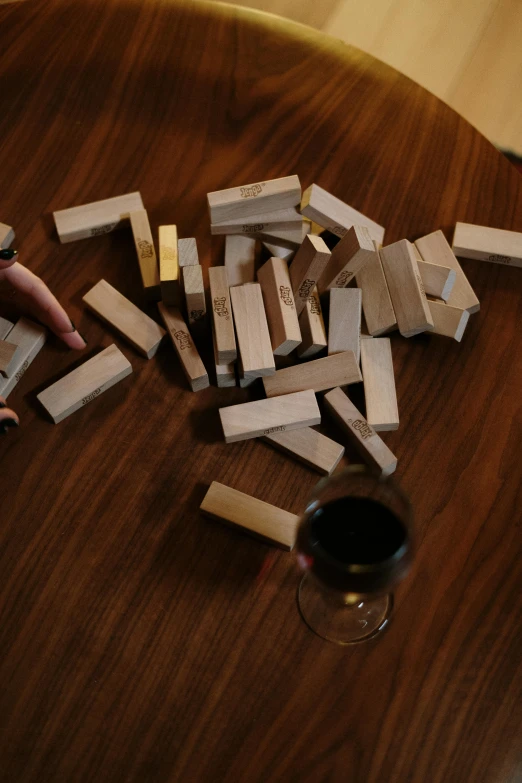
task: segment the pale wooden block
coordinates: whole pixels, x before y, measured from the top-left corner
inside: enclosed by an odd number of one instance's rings
[[[366,462],[379,470],[383,476],[388,476],[396,470],[397,464],[397,459],[375,431],[368,423],[343,391],[338,387],[325,394],[324,400],[327,409],[349,438]]]
[[[168,308],[162,303],[158,303],[158,309],[171,338],[175,350],[180,360],[184,372],[194,393],[209,386],[209,380],[208,375],[190,334],[178,308]]]
[[[286,395],[308,389],[318,392],[337,386],[343,386],[354,383],[360,382],[362,378],[358,363],[352,350],[329,356],[279,370],[271,377],[262,379],[267,397],[273,397],[277,395]]]
[[[150,226],[147,211],[143,209],[130,213],[130,218],[137,256],[140,268],[143,286],[147,301],[159,301],[161,298],[161,288],[159,270]]]
[[[350,351],[354,352],[357,362],[360,360],[360,342],[362,295],[361,288],[332,288],[330,292],[328,343],[328,355]]]
[[[216,362],[221,365],[227,365],[237,359],[237,349],[234,329],[234,325],[227,270],[223,265],[209,268],[210,296],[211,300],[214,334],[217,356]]]
[[[127,224],[131,212],[143,210],[144,206],[139,191],[79,206],[53,212],[57,231],[60,241],[64,243],[100,235],[108,233]]]
[[[9,226],[0,222],[0,249],[4,249],[9,248],[14,240],[15,236],[14,230]]]
[[[206,304],[202,268],[199,264],[183,267],[183,283],[189,327],[203,320],[206,314]]]
[[[2,339],[0,339],[0,375],[6,378],[11,377],[19,365],[19,358],[20,350],[18,346]]]
[[[261,289],[259,283],[252,283],[246,285],[236,286],[230,289],[231,298],[239,351],[244,372],[252,378],[275,374],[275,366],[270,337]]]
[[[106,281],[102,279],[88,292],[84,295],[83,300],[88,307],[126,339],[143,355],[149,359],[155,355],[165,334],[165,330],[131,302]]]
[[[274,355],[286,356],[301,343],[301,335],[287,264],[283,259],[271,258],[258,270],[258,279],[261,286],[270,334],[272,348]]]
[[[181,304],[181,296],[180,275],[178,257],[178,234],[176,225],[164,225],[159,227],[158,233],[159,245],[159,259],[160,277],[161,297],[163,302],[168,306],[175,306],[179,307]]]
[[[271,257],[276,257],[281,258],[289,262],[294,258],[295,254],[295,249],[285,248],[273,243],[263,241],[262,244],[268,251]]]
[[[113,344],[90,359],[37,395],[37,398],[52,417],[54,423],[58,423],[83,406],[96,399],[101,394],[132,373],[132,366],[120,350]]]
[[[262,439],[282,451],[295,457],[310,467],[325,475],[330,475],[337,466],[345,452],[345,448],[334,441],[311,428],[307,427],[300,429],[271,434]]]
[[[299,316],[303,310],[307,301],[317,284],[331,257],[331,252],[322,238],[312,235],[308,235],[304,239],[294,258],[289,270],[292,287],[294,293],[297,315]]]
[[[17,384],[45,343],[47,335],[47,329],[40,325],[35,323],[28,319],[23,317],[15,325],[9,333],[8,340],[19,347],[19,351],[17,354],[17,367],[14,368],[11,377],[4,379],[0,377],[0,395],[2,395],[5,399]]]
[[[425,262],[442,265],[453,269],[456,273],[456,279],[447,304],[467,311],[471,314],[478,311],[480,307],[479,301],[445,237],[442,231],[438,230],[415,241],[415,245]]]
[[[459,343],[461,340],[469,319],[469,311],[454,307],[444,302],[438,302],[427,300],[434,323],[434,327],[432,333],[449,337],[454,339]]]
[[[300,517],[214,481],[209,488],[199,509],[209,517],[238,527],[257,538],[291,552],[294,545]]]
[[[344,288],[375,254],[375,249],[367,228],[356,226],[349,229],[345,235],[332,251],[330,259],[318,282],[318,289],[320,295],[332,288]]]
[[[211,223],[217,223],[236,218],[240,219],[253,215],[270,212],[296,206],[300,203],[301,195],[301,186],[298,176],[293,175],[277,179],[249,184],[207,194],[207,198]]]
[[[260,214],[253,215],[247,218],[237,218],[218,223],[211,224],[211,235],[223,235],[232,234],[236,235],[245,234],[247,235],[260,232],[268,234],[272,231],[291,230],[301,229],[302,223],[302,217],[299,211],[296,207],[292,207],[286,209]]]
[[[224,265],[227,270],[229,285],[231,287],[248,283],[255,281],[255,260],[256,240],[248,236],[241,236],[227,235],[225,242],[225,248]]]
[[[396,317],[399,330],[404,337],[410,337],[433,328],[433,322],[428,305],[418,267],[416,256],[410,242],[406,240],[401,240],[382,249],[380,254]]]
[[[368,258],[365,264],[356,275],[356,285],[362,289],[362,306],[368,331],[368,336],[377,336],[391,331],[397,328],[396,318],[388,288],[380,256],[380,246],[374,241],[375,254]]]
[[[10,321],[1,317],[0,318],[0,340],[4,340],[8,335],[15,325]]]
[[[442,266],[425,262],[421,258],[417,258],[417,262],[426,295],[430,295],[441,299],[446,302],[450,295],[456,280],[456,271],[448,267]]]
[[[351,207],[316,184],[312,185],[304,191],[301,203],[301,213],[316,223],[340,237],[344,237],[348,230],[354,226],[363,226],[367,228],[372,239],[380,243],[383,242],[385,229],[377,223]]]
[[[366,417],[369,424],[377,431],[389,431],[399,429],[399,418],[391,345],[389,338],[373,338],[361,342],[361,362],[366,405]]]
[[[178,239],[178,262],[180,269],[189,266],[199,265],[199,258],[196,239],[192,237],[193,238],[188,238]]]
[[[213,326],[212,331],[213,341],[214,359],[216,374],[216,384],[218,388],[223,388],[236,386],[236,364],[234,361],[224,364],[220,364],[216,344],[216,336]]]
[[[230,443],[314,425],[320,424],[321,418],[317,400],[313,391],[309,390],[231,406],[219,409],[220,418],[226,443]]]
[[[296,251],[300,246],[303,240],[304,234],[302,223],[301,220],[301,226],[297,229],[282,230],[260,231],[251,233],[250,236],[256,240],[272,242],[280,246]]]
[[[319,295],[316,286],[307,300],[299,318],[302,340],[301,344],[297,349],[297,356],[302,359],[308,359],[325,349],[327,345],[327,337],[321,307]]]
[[[465,223],[457,222],[455,228],[452,249],[455,255],[466,258],[518,267],[522,267],[522,233],[496,228],[487,227]]]

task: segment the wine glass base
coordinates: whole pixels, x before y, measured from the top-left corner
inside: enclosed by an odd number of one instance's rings
[[[300,613],[304,621],[311,630],[323,639],[342,645],[350,645],[370,640],[382,631],[389,623],[393,607],[393,594],[374,597],[345,597],[337,593],[321,590],[313,578],[307,572],[303,577],[299,586],[297,598]]]

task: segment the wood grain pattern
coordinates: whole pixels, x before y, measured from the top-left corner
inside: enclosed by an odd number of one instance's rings
[[[7,336],[14,326],[14,323],[0,316],[0,340],[4,340]]]
[[[211,223],[223,222],[229,219],[244,218],[264,212],[270,212],[293,207],[300,203],[301,195],[301,188],[299,177],[295,175],[228,188],[221,191],[208,193],[207,198]]]
[[[360,360],[360,342],[361,320],[362,293],[360,288],[334,289],[330,289],[328,340],[328,355],[349,351],[353,351],[357,362]]]
[[[176,225],[164,225],[158,227],[159,268],[160,278],[161,298],[165,305],[180,307],[182,298],[181,291],[180,270],[178,256],[178,234]]]
[[[450,295],[447,300],[447,304],[458,308],[467,310],[471,314],[478,311],[480,307],[479,301],[467,277],[455,256],[441,229],[415,240],[415,245],[424,261],[449,267],[456,272],[456,279]]]
[[[290,266],[289,272],[295,299],[296,310],[298,317],[303,310],[306,302],[314,290],[331,257],[330,251],[322,238],[310,235],[305,237]]]
[[[376,431],[387,431],[399,429],[399,418],[394,370],[391,346],[389,338],[380,337],[361,341],[361,362],[366,408],[366,418],[369,425]]]
[[[406,338],[434,328],[417,262],[416,255],[411,244],[406,240],[401,240],[380,250],[380,255],[397,321],[399,331]]]
[[[17,352],[19,352],[19,347],[0,338],[0,375],[1,375],[7,378],[12,375],[18,362]]]
[[[44,327],[24,317],[19,319],[12,329],[8,333],[8,341],[18,346],[15,365],[11,370],[10,375],[7,379],[0,376],[0,396],[6,398],[16,386],[43,347],[47,337],[47,331]]]
[[[252,378],[275,374],[275,366],[265,309],[260,285],[256,283],[232,287],[230,291],[238,345],[243,371]]]
[[[0,249],[9,248],[14,240],[15,236],[14,230],[9,226],[5,224],[0,222]]]
[[[207,388],[209,384],[208,374],[182,316],[179,310],[173,307],[169,308],[162,303],[158,303],[158,309],[165,326],[169,333],[172,343],[180,361],[183,370],[193,392]]]
[[[302,216],[296,207],[293,207],[275,211],[251,215],[247,218],[236,218],[218,223],[212,223],[210,227],[211,235],[237,235],[261,233],[269,235],[274,232],[289,230],[300,230],[302,225]]]
[[[147,211],[143,209],[130,212],[129,217],[135,245],[146,300],[152,302],[161,300],[161,292],[160,277],[156,253],[150,224]]]
[[[366,263],[356,276],[356,285],[362,289],[362,306],[369,336],[378,336],[394,330],[398,326],[380,256],[380,247],[374,242],[375,253],[367,259]]]
[[[301,204],[301,210],[302,214],[341,238],[345,236],[349,229],[355,226],[363,226],[367,228],[372,239],[381,244],[383,243],[385,229],[374,221],[368,218],[316,184],[312,184],[303,194]]]
[[[255,264],[256,240],[248,236],[234,235],[226,236],[225,249],[224,264],[227,270],[228,278],[230,287],[247,283],[254,282],[255,278]]]
[[[242,440],[268,435],[274,432],[283,432],[320,424],[321,418],[315,394],[311,389],[295,393],[234,405],[219,409],[219,413],[224,436],[226,443],[232,443]]]
[[[72,242],[77,240],[99,236],[128,225],[130,212],[143,210],[143,204],[140,192],[134,192],[97,201],[56,211],[53,214],[58,235],[62,243]]]
[[[294,602],[299,575],[291,557],[201,516],[199,506],[213,479],[297,515],[302,512],[318,478],[307,467],[255,439],[227,446],[221,437],[217,408],[262,397],[259,380],[248,389],[205,389],[193,395],[166,339],[152,362],[136,356],[133,376],[55,427],[39,410],[34,395],[85,359],[50,339],[8,398],[22,424],[0,440],[2,523],[0,530],[0,766],[2,778],[19,783],[217,781],[259,783],[515,783],[520,772],[522,572],[520,527],[522,346],[520,269],[462,260],[462,268],[481,301],[482,311],[470,319],[463,343],[430,335],[407,340],[391,335],[402,427],[382,436],[399,461],[395,475],[415,507],[416,552],[412,576],[398,590],[390,629],[374,643],[345,650],[315,637],[301,621]],[[442,228],[448,238],[456,221],[522,231],[522,180],[514,168],[476,131],[432,95],[366,54],[310,29],[223,4],[97,0],[30,0],[0,7],[2,38],[0,139],[0,220],[15,227],[22,261],[52,287],[95,353],[114,341],[103,323],[85,312],[81,296],[104,276],[131,301],[141,302],[141,281],[129,230],[61,246],[54,231],[51,211],[140,189],[154,227],[176,220],[180,236],[197,236],[202,267],[222,261],[222,240],[210,238],[206,192],[297,172],[303,184],[317,183],[386,228],[387,242],[422,236]],[[19,311],[1,299],[0,315],[14,321]],[[335,439],[333,425],[326,413],[320,430]],[[348,461],[359,461],[346,443]],[[448,12],[444,30],[454,29]]]
[[[316,286],[305,303],[305,307],[302,312],[299,318],[299,323],[302,339],[301,345],[297,347],[297,356],[301,359],[308,359],[324,350],[327,345],[327,337],[326,332],[319,295]]]
[[[496,228],[473,225],[457,221],[453,237],[452,250],[459,257],[494,263],[505,264],[522,268],[522,232],[515,232]]]
[[[430,295],[434,297],[439,298],[446,302],[449,298],[456,280],[456,273],[454,269],[440,265],[425,262],[419,257],[417,261],[419,271],[423,284],[426,295]]]
[[[349,229],[341,240],[332,251],[331,257],[325,269],[318,282],[318,288],[320,295],[333,288],[344,288],[352,281],[354,277],[375,254],[374,246],[367,228],[355,226]]]
[[[216,359],[219,364],[226,365],[237,360],[237,350],[231,301],[230,296],[227,269],[223,266],[209,267],[210,303],[211,301],[213,330],[216,353]]]
[[[343,386],[360,382],[362,378],[359,368],[359,364],[352,350],[277,370],[275,374],[270,377],[263,378],[265,392],[268,397],[292,393],[312,388],[316,393],[339,385]]]
[[[287,264],[282,258],[269,258],[258,271],[258,279],[261,286],[270,335],[273,355],[288,356],[301,342],[301,336],[294,297]]]
[[[428,304],[434,325],[432,333],[453,338],[459,343],[462,338],[470,316],[469,311],[460,309],[447,304],[448,303],[428,300]]]
[[[295,430],[273,433],[264,437],[263,440],[287,454],[303,462],[313,469],[325,475],[330,475],[336,468],[345,452],[344,447],[310,427]]]

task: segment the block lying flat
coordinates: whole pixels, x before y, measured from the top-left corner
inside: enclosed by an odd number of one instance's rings
[[[273,242],[294,251],[298,249],[303,240],[303,229],[301,224],[300,228],[284,230],[285,229],[277,230],[273,229],[269,231],[265,230],[250,233],[250,236],[263,242]]]
[[[223,222],[235,218],[243,218],[262,213],[270,212],[296,206],[300,203],[301,195],[301,186],[298,176],[294,175],[277,179],[248,184],[240,187],[235,187],[224,190],[208,193],[207,198],[211,223]]]
[[[255,281],[255,262],[256,240],[248,236],[238,236],[228,235],[225,241],[225,250],[224,265],[227,270],[229,286],[231,287],[248,283]]]
[[[279,370],[271,377],[262,379],[267,397],[273,397],[277,395],[286,395],[307,389],[319,392],[337,386],[342,386],[354,383],[360,382],[362,378],[355,355],[351,350]]]
[[[206,304],[202,269],[201,265],[197,264],[184,267],[182,272],[186,306],[189,327],[205,319],[206,313]]]
[[[330,260],[318,282],[318,288],[320,295],[333,288],[345,288],[353,278],[375,254],[375,249],[367,228],[356,226],[349,229],[341,240],[332,251]]]
[[[178,308],[168,308],[162,303],[158,303],[158,309],[171,338],[174,348],[179,358],[184,372],[194,393],[209,386],[209,380],[208,375],[190,334]]]
[[[453,269],[456,273],[456,279],[447,303],[460,309],[467,310],[470,314],[478,311],[480,307],[479,301],[445,237],[442,231],[438,230],[415,241],[415,245],[425,262],[442,265]]]
[[[429,300],[428,303],[434,323],[434,327],[432,333],[452,338],[460,342],[469,319],[469,311],[454,307],[443,302],[436,302]]]
[[[356,284],[362,291],[362,304],[369,336],[377,336],[396,329],[397,323],[387,284],[377,243],[374,242],[375,254],[367,260],[365,264],[356,275]]]
[[[252,378],[275,374],[275,366],[267,320],[260,286],[257,282],[250,284],[232,287],[230,291],[239,351],[244,373]]]
[[[210,295],[217,360],[220,365],[227,365],[236,360],[237,356],[237,348],[234,329],[234,325],[227,270],[223,265],[209,268]]]
[[[338,464],[344,454],[345,448],[329,438],[309,427],[271,434],[262,439],[282,451],[293,456],[321,474],[330,475]]]
[[[12,376],[19,364],[19,347],[16,345],[0,338],[0,375],[6,378],[8,378]]]
[[[22,377],[31,363],[44,345],[47,335],[47,330],[42,326],[33,322],[26,318],[21,318],[15,325],[9,333],[8,340],[19,347],[19,351],[17,354],[17,366],[13,369],[12,374],[9,378],[4,379],[0,377],[0,395],[6,398]]]
[[[410,243],[405,239],[381,249],[380,254],[399,330],[404,337],[409,337],[433,328],[433,320],[431,316],[419,271],[416,255]]]
[[[313,391],[308,390],[292,394],[226,407],[219,410],[220,417],[226,443],[231,443],[239,441],[319,424],[321,420],[318,404]]]
[[[455,228],[452,246],[453,253],[458,256],[471,259],[513,266],[522,267],[522,233],[518,232],[457,222]]]
[[[317,236],[307,235],[304,239],[293,260],[289,269],[292,288],[294,293],[297,315],[299,316],[303,310],[306,302],[316,286],[331,257],[331,253],[323,239]]]
[[[399,418],[393,364],[391,346],[389,338],[374,338],[363,340],[361,344],[361,360],[366,406],[366,417],[369,424],[377,431],[397,430],[399,426]]]
[[[176,225],[164,225],[159,227],[158,231],[159,247],[159,262],[161,295],[162,301],[168,306],[175,306],[179,307],[181,304],[181,294],[180,271],[178,257],[178,234]]]
[[[329,327],[328,336],[328,356],[350,350],[354,352],[357,362],[360,360],[360,338],[362,293],[360,288],[332,288],[330,292]]]
[[[301,203],[301,213],[316,223],[340,237],[344,236],[352,226],[363,226],[367,228],[372,239],[382,244],[385,229],[381,226],[328,192],[316,184],[312,185],[304,191]]]
[[[182,268],[199,264],[199,258],[196,239],[192,237],[188,238],[178,239],[178,263],[180,268]]]
[[[211,235],[224,235],[231,234],[238,235],[243,234],[247,235],[259,232],[268,234],[272,231],[291,230],[300,229],[302,224],[302,216],[297,208],[293,207],[266,213],[255,214],[247,218],[237,218],[218,223],[211,224]]]
[[[308,359],[325,349],[327,345],[327,338],[318,291],[316,286],[307,300],[299,318],[299,323],[301,331],[302,341],[300,345],[297,349],[297,356],[302,359]]]
[[[10,321],[1,317],[0,318],[0,340],[4,340],[13,328],[14,324]]]
[[[282,258],[271,258],[258,270],[258,279],[261,287],[270,334],[272,350],[274,355],[286,356],[301,343],[301,334],[287,264]]]
[[[51,416],[54,422],[58,423],[77,410],[92,401],[132,372],[132,365],[115,345],[111,345],[36,396]]]
[[[237,526],[255,537],[289,551],[293,548],[300,517],[260,500],[216,482],[212,483],[200,507],[201,511],[211,518]]]
[[[437,297],[445,301],[449,299],[456,280],[456,271],[448,267],[425,262],[418,258],[417,262],[426,295]]]
[[[14,230],[9,226],[5,224],[0,222],[0,249],[4,249],[9,248],[14,240],[15,236]]]
[[[324,400],[327,409],[348,437],[353,445],[357,448],[363,459],[378,470],[384,476],[390,475],[395,471],[397,464],[397,459],[375,431],[368,423],[349,399],[345,393],[338,387],[325,394]]]
[[[147,301],[159,301],[161,298],[161,286],[158,265],[148,215],[145,209],[130,212],[130,219],[142,280],[144,290]]]
[[[155,355],[165,334],[165,330],[131,302],[106,281],[102,279],[82,298],[85,304],[103,320],[115,329],[126,339],[143,355],[149,359]]]
[[[140,192],[135,192],[79,206],[53,212],[58,235],[61,242],[65,243],[108,233],[127,224],[130,213],[144,208]]]

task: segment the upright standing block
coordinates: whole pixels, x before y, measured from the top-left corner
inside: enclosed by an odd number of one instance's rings
[[[398,324],[399,330],[404,337],[409,337],[433,328],[433,320],[431,316],[424,290],[414,250],[408,240],[402,240],[382,249],[380,254]]]
[[[113,344],[37,395],[38,399],[53,419],[54,423],[58,423],[83,406],[97,398],[101,394],[132,373],[132,366],[120,350]]]
[[[451,293],[456,280],[456,274],[455,270],[445,266],[424,262],[421,258],[417,258],[418,266],[426,295],[434,296],[447,302]]]
[[[294,175],[273,180],[253,183],[240,187],[236,187],[210,193],[207,196],[211,223],[216,223],[236,218],[243,218],[262,213],[293,207],[300,203],[301,195],[301,188],[298,176]]]
[[[241,286],[236,286],[230,289],[231,298],[239,350],[244,373],[252,378],[275,374],[275,365],[260,284],[254,283]]]
[[[281,432],[319,424],[321,419],[319,407],[314,393],[311,389],[297,393],[221,408],[219,412],[226,444],[262,436],[266,436],[276,432]]]
[[[320,473],[327,475],[331,474],[340,461],[345,451],[344,447],[311,428],[307,427],[295,430],[275,433],[262,438],[267,442],[282,451],[295,457]]]
[[[236,218],[217,223],[211,223],[211,235],[244,234],[248,235],[261,232],[269,234],[273,231],[290,230],[300,229],[302,224],[302,216],[296,207],[253,215],[247,218]]]
[[[58,235],[61,242],[65,243],[108,233],[127,224],[131,212],[143,210],[143,203],[139,191],[79,206],[53,212]]]
[[[399,418],[391,346],[389,338],[375,338],[361,341],[361,360],[366,406],[366,417],[369,424],[377,431],[397,430],[399,426]]]
[[[199,257],[197,247],[197,242],[195,238],[186,238],[182,239],[178,239],[178,262],[180,269],[189,266],[199,265]]]
[[[324,271],[331,257],[331,253],[323,239],[313,235],[307,235],[304,239],[290,267],[290,278],[294,294],[297,314],[299,316],[303,310],[306,302],[316,286],[317,282]]]
[[[184,288],[189,327],[205,319],[206,309],[205,294],[203,281],[202,266],[198,265],[187,266],[183,268],[183,286]]]
[[[19,347],[16,345],[0,338],[0,375],[7,378],[11,377],[13,373],[19,365]]]
[[[329,325],[328,340],[328,356],[350,350],[354,352],[357,362],[360,360],[360,341],[362,293],[360,288],[332,288],[330,292]]]
[[[235,361],[237,357],[237,350],[229,288],[227,270],[223,265],[209,268],[210,293],[215,340],[218,364],[225,365]]]
[[[168,308],[162,303],[158,303],[158,309],[171,338],[173,345],[180,360],[182,368],[194,393],[209,386],[208,375],[183,318],[178,308]]]
[[[362,226],[367,228],[372,239],[379,243],[383,242],[385,229],[375,222],[343,202],[316,184],[312,185],[304,191],[301,203],[301,213],[324,228],[340,237],[344,237],[348,230],[354,226]]]
[[[297,349],[297,354],[300,359],[310,358],[323,350],[327,345],[327,340],[325,327],[317,287],[315,287],[305,303],[305,306],[299,318],[299,322],[302,338],[301,344]]]
[[[513,266],[522,267],[522,233],[518,232],[457,222],[455,227],[452,248],[455,255],[471,259]]]
[[[226,486],[213,481],[200,507],[202,512],[209,517],[241,528],[255,537],[289,551],[293,548],[300,517]]]
[[[272,348],[274,355],[287,356],[301,341],[301,336],[287,264],[284,260],[277,258],[271,258],[258,270],[258,279],[261,286],[269,328]]]
[[[147,211],[143,209],[130,213],[130,220],[137,254],[140,267],[143,285],[147,301],[159,301],[161,298],[161,291],[159,271]]]
[[[358,450],[365,461],[377,469],[384,477],[391,474],[396,470],[397,459],[375,431],[368,423],[343,391],[338,387],[325,394],[324,400],[327,409],[349,438],[351,442]],[[367,340],[368,344],[373,341]]]
[[[478,311],[480,307],[479,301],[445,237],[442,231],[438,230],[415,241],[415,245],[420,253],[424,261],[449,267],[456,272],[456,279],[451,293],[447,301],[449,305],[465,310],[471,314]]]
[[[15,236],[14,230],[9,226],[0,222],[0,249],[9,248],[14,240]]]
[[[14,327],[14,324],[10,321],[1,317],[0,318],[0,340],[5,340],[5,339]]]
[[[9,333],[8,337],[8,341],[18,346],[19,350],[16,355],[16,366],[12,369],[12,373],[9,378],[5,379],[0,378],[0,395],[6,398],[22,377],[36,356],[44,345],[47,335],[47,330],[43,327],[23,317],[15,325]]]
[[[367,229],[356,226],[350,229],[332,251],[330,260],[318,282],[318,288],[320,295],[332,288],[345,288],[353,278],[375,254],[375,249]]]
[[[362,305],[369,336],[377,336],[393,330],[397,327],[396,317],[391,300],[382,264],[378,245],[374,242],[375,254],[368,258],[366,263],[359,271],[356,276],[356,284],[362,291]]]
[[[224,264],[227,270],[229,285],[231,287],[248,283],[255,281],[255,260],[256,240],[248,236],[238,236],[228,235],[225,241],[225,251]]]
[[[337,354],[297,365],[291,366],[277,371],[272,377],[263,379],[264,386],[267,397],[273,397],[277,395],[286,395],[307,389],[319,392],[337,386],[342,386],[362,381],[359,365],[352,350],[343,353]]]
[[[454,307],[443,302],[435,302],[428,299],[428,303],[434,323],[434,327],[432,333],[452,338],[460,343],[469,319],[469,311]]]
[[[109,324],[134,346],[143,355],[150,360],[155,354],[166,331],[102,278],[83,298],[84,303],[103,320]]]
[[[164,225],[159,227],[159,257],[160,275],[161,297],[163,302],[168,306],[181,306],[181,296],[180,277],[178,257],[178,246],[177,225]]]
[[[232,387],[236,385],[236,362],[231,362],[220,364],[216,344],[216,337],[214,327],[212,329],[214,359],[216,374],[216,384],[218,388]]]

